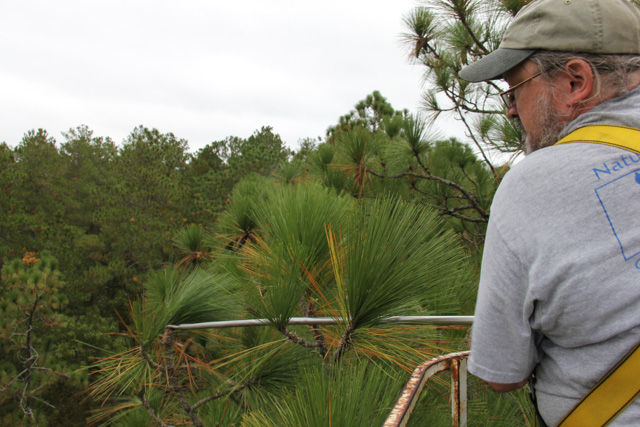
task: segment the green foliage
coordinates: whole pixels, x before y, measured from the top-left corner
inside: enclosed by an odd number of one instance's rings
[[[61,197],[60,190],[63,180],[59,173],[61,166],[61,159],[54,139],[49,136],[45,130],[29,131],[11,153],[5,145],[2,151],[2,168],[0,168],[0,183],[3,196],[0,202],[0,234],[3,238],[0,244],[1,255],[4,261],[9,256],[16,256],[27,248],[37,251],[47,248],[47,233],[52,225],[58,222],[64,211],[65,198]]]
[[[345,261],[337,281],[344,281],[344,294],[340,296],[351,321],[350,327],[355,329],[362,326],[372,326],[381,318],[414,311],[417,304],[430,310],[441,308],[432,304],[441,292],[445,292],[454,309],[456,300],[454,284],[460,279],[456,276],[465,272],[465,264],[459,247],[452,242],[451,236],[442,232],[442,227],[432,211],[410,203],[388,200],[373,202],[365,211],[366,221],[362,222],[359,218],[353,218],[343,233],[348,239],[343,250],[339,248],[341,242],[336,242],[334,260],[344,252]]]
[[[74,414],[62,414],[72,409],[63,402],[78,400],[74,395],[87,382],[86,369],[93,358],[125,351],[124,337],[108,333],[124,331],[116,312],[128,319],[130,311],[129,300],[136,300],[144,292],[142,284],[156,271],[175,259],[192,268],[208,259],[214,243],[206,230],[212,228],[217,215],[227,203],[231,186],[258,164],[257,170],[267,175],[272,173],[278,161],[283,161],[291,154],[270,128],[264,128],[246,140],[237,138],[239,150],[223,160],[214,150],[202,150],[195,155],[189,154],[186,141],[171,134],[140,126],[118,147],[111,139],[97,136],[84,125],[64,133],[60,144],[43,130],[29,131],[15,147],[0,143],[0,249],[0,267],[14,263],[13,259],[29,251],[40,254],[48,251],[59,263],[59,282],[67,284],[51,300],[56,307],[49,317],[61,319],[41,335],[44,324],[36,324],[33,333],[35,347],[46,366],[69,375],[69,379],[53,376],[41,391],[58,410],[41,405],[35,415],[51,419],[85,419],[83,411],[95,404],[90,400]],[[16,344],[1,346],[0,356],[6,363],[2,365],[3,381],[9,381],[19,373],[18,338],[12,337]],[[13,312],[2,319],[5,329],[20,309],[12,299],[1,309]],[[11,420],[21,419],[18,394],[2,402],[17,410],[9,416]],[[215,187],[216,179],[228,182],[228,187]],[[48,376],[34,371],[34,379]],[[20,300],[28,300],[27,294],[21,292]],[[236,169],[229,169],[229,162],[236,164]],[[47,390],[58,389],[52,396]]]
[[[343,426],[360,426],[381,425],[388,414],[400,389],[395,377],[388,372],[367,362],[348,366],[343,369],[328,371],[321,368],[310,369],[303,372],[298,387],[287,393],[280,399],[274,399],[260,411],[253,412],[245,416],[242,424],[246,426],[289,426],[293,427],[304,426],[323,427],[328,425]]]
[[[347,179],[347,175],[337,168],[333,162],[336,157],[336,147],[327,143],[323,143],[318,146],[316,150],[309,154],[308,158],[311,175],[314,179],[318,180],[327,188],[334,189],[339,195],[346,187]]]
[[[473,376],[468,376],[468,415],[469,425],[494,426],[506,427],[521,426],[534,427],[535,416],[527,388],[504,394],[497,393],[490,389],[487,384]],[[431,378],[428,382],[409,421],[408,426],[419,426],[428,425],[443,426],[451,424],[451,403],[448,397],[450,386],[448,371]]]
[[[2,312],[0,328],[4,333],[18,331],[25,327],[21,325],[26,316],[31,318],[32,327],[37,327],[36,331],[43,332],[42,328],[51,327],[58,323],[58,313],[66,302],[66,298],[62,290],[64,284],[60,279],[60,273],[58,269],[58,262],[48,252],[44,252],[39,255],[33,252],[29,252],[21,259],[15,259],[5,264],[2,270],[2,292],[0,296],[0,305]],[[15,337],[11,335],[5,336],[7,344],[13,342]],[[24,345],[18,342],[19,347]]]
[[[11,407],[17,403],[24,418],[20,421],[19,410],[13,407],[13,414],[4,420],[17,422],[26,420],[38,426],[41,419],[39,412],[51,405],[42,399],[43,395],[56,380],[55,375],[69,376],[61,372],[69,368],[64,361],[50,356],[52,344],[48,339],[49,334],[57,328],[64,327],[64,318],[60,313],[66,301],[63,291],[64,284],[60,279],[57,260],[46,251],[39,254],[29,252],[21,259],[15,259],[5,264],[2,270],[2,279],[0,291],[0,338],[4,344],[2,350],[5,362],[0,370],[0,390],[3,396],[0,406]]]
[[[295,155],[270,127],[263,127],[247,138],[229,137],[189,154],[186,140],[139,125],[120,146],[82,126],[65,133],[60,145],[43,130],[29,131],[15,148],[0,143],[0,263],[4,264],[0,305],[5,346],[0,349],[2,384],[10,392],[2,395],[3,424],[16,425],[22,420],[21,401],[36,410],[36,424],[84,423],[84,410],[92,409],[92,422],[108,425],[327,425],[381,424],[407,375],[420,362],[444,351],[462,348],[464,332],[430,327],[380,325],[377,320],[391,315],[464,313],[472,310],[474,265],[464,254],[479,255],[490,203],[503,171],[490,162],[486,146],[512,152],[522,135],[502,117],[502,107],[493,96],[500,88],[494,83],[473,86],[457,79],[457,70],[496,47],[506,19],[518,10],[523,1],[507,0],[484,2],[435,0],[413,10],[406,20],[413,57],[426,67],[426,77],[434,89],[424,94],[424,104],[433,117],[453,111],[477,144],[473,150],[455,139],[443,140],[419,117],[395,109],[377,90],[369,94],[328,130],[326,141],[304,140]],[[521,424],[524,402],[519,398],[497,398],[479,385],[472,385],[471,417],[480,424],[497,419],[507,425]],[[29,330],[42,367],[53,370],[32,372],[30,392],[21,393],[24,337],[12,333],[26,324],[23,306],[45,319]],[[173,330],[169,325],[249,317],[268,318],[268,327],[201,331]],[[448,405],[436,383],[419,408],[414,422],[448,423]],[[337,318],[337,326],[292,326],[288,320],[294,316]],[[89,396],[81,406],[72,406],[87,381],[87,364],[96,357]],[[33,263],[13,259],[29,250],[49,261],[27,274]],[[37,402],[36,397],[56,405],[55,410]]]
[[[461,250],[454,237],[443,231],[441,224],[432,211],[415,204],[391,200],[372,201],[360,206],[350,197],[337,195],[316,185],[303,185],[274,187],[263,197],[250,203],[255,221],[254,240],[243,247],[238,256],[240,273],[235,276],[245,290],[250,313],[270,320],[272,327],[293,342],[306,347],[315,348],[323,355],[333,353],[334,360],[339,360],[350,347],[361,342],[364,348],[384,345],[375,333],[364,331],[375,326],[381,317],[411,313],[440,312],[454,312],[469,302],[469,283]],[[328,316],[347,319],[337,328],[314,328],[309,339],[308,330],[290,331],[287,326],[289,318],[296,315],[316,317]]]
[[[300,160],[296,159],[292,159],[291,161],[281,161],[278,165],[278,167],[274,173],[274,176],[281,182],[285,184],[293,184],[300,179],[304,171],[304,165]]]
[[[220,217],[216,226],[217,239],[228,249],[240,250],[247,242],[255,242],[255,234],[257,226],[255,216],[255,205],[266,197],[266,191],[272,183],[261,177],[255,175],[251,175],[236,185],[233,191],[226,210]]]
[[[136,331],[141,343],[144,347],[161,335],[167,325],[194,323],[232,318],[238,311],[237,302],[233,296],[234,286],[227,277],[213,273],[205,269],[200,269],[187,274],[174,269],[168,268],[154,273],[149,277],[146,288],[146,299],[140,305],[141,309],[137,310],[139,304],[134,304],[133,319],[139,329]]]
[[[260,230],[259,243],[246,250],[247,263],[246,267],[250,272],[255,285],[248,288],[252,307],[259,316],[270,319],[277,328],[284,327],[290,317],[296,313],[299,302],[305,293],[310,292],[311,283],[305,279],[305,275],[324,275],[329,256],[329,247],[327,239],[328,227],[339,226],[347,215],[353,210],[349,199],[337,197],[319,186],[312,185],[290,187],[274,187],[265,198],[257,202],[254,211],[256,226]]]
[[[289,159],[293,153],[284,144],[279,135],[274,133],[272,127],[264,126],[259,131],[255,131],[249,138],[229,137],[221,141],[215,141],[197,152],[190,165],[196,174],[192,181],[192,190],[196,196],[194,210],[199,218],[210,218],[223,211],[234,186],[245,177],[251,174],[256,174],[262,176],[269,176],[277,170],[279,164]]]
[[[174,244],[178,252],[180,259],[178,266],[194,267],[205,262],[209,255],[211,249],[208,243],[206,230],[200,225],[193,224],[178,231],[174,238]]]
[[[454,139],[442,141],[423,118],[386,109],[387,115],[381,117],[381,126],[375,127],[363,122],[350,122],[349,126],[337,126],[329,138],[330,144],[322,144],[309,156],[311,176],[321,181],[325,187],[347,193],[359,199],[376,197],[381,194],[390,195],[435,208],[439,215],[446,218],[446,224],[459,235],[474,255],[480,256],[491,201],[504,170],[489,169],[486,162],[479,160],[471,148]],[[487,116],[485,123],[486,132],[495,132],[493,119]],[[505,133],[514,127],[504,129]]]
[[[401,119],[409,113],[406,110],[402,112],[395,111],[391,105],[379,91],[375,91],[356,104],[353,110],[339,119],[339,123],[335,126],[329,127],[327,131],[327,141],[333,144],[333,139],[343,132],[347,132],[355,128],[363,128],[375,133],[378,131],[386,132],[387,128],[392,135],[397,128],[394,119],[397,117]]]
[[[404,36],[410,60],[415,63],[424,66],[424,73],[428,88],[423,95],[423,108],[434,121],[443,114],[452,115],[461,122],[488,167],[493,170],[494,166],[490,156],[492,151],[503,152],[519,151],[522,138],[521,132],[513,128],[508,137],[500,130],[508,126],[503,107],[497,95],[502,89],[496,81],[470,84],[460,79],[457,74],[463,67],[481,58],[498,47],[508,21],[528,0],[494,0],[481,2],[465,0],[426,0],[407,14],[403,20],[408,31]]]
[[[371,408],[372,401],[390,407],[401,384],[388,373],[409,369],[444,346],[444,336],[429,328],[396,328],[378,325],[377,320],[392,315],[454,312],[470,298],[463,253],[455,238],[444,230],[432,210],[413,203],[387,199],[359,201],[314,184],[266,184],[261,179],[251,178],[238,184],[227,212],[220,217],[219,234],[244,229],[243,234],[252,236],[241,242],[227,237],[216,240],[221,248],[213,250],[210,267],[199,266],[190,273],[168,268],[147,278],[143,299],[133,304],[128,334],[137,345],[128,351],[101,359],[91,395],[100,400],[116,395],[125,399],[116,412],[138,411],[144,406],[148,415],[169,419],[191,420],[195,425],[211,425],[224,419],[226,423],[257,423],[291,416],[294,423],[307,416],[318,422],[327,414],[322,405],[310,405],[311,399],[346,402],[332,405],[331,416],[338,423],[356,418],[361,422],[386,416],[386,410]],[[271,329],[233,331],[213,335],[174,331],[166,326],[248,316],[267,318]],[[302,315],[308,317],[333,317],[339,320],[336,326],[297,327],[289,325],[289,318]],[[152,390],[165,389],[166,401],[150,410]],[[352,395],[357,389],[367,394],[359,409],[348,399],[334,397]],[[110,409],[96,416],[109,416]]]
[[[146,284],[144,298],[131,305],[132,324],[127,325],[127,335],[135,345],[129,349],[102,359],[95,365],[99,376],[92,386],[91,397],[100,401],[108,399],[111,395],[124,397],[124,401],[119,403],[115,408],[108,407],[95,413],[94,419],[99,421],[112,412],[131,411],[142,405],[151,405],[155,396],[169,384],[174,387],[174,392],[182,397],[181,386],[173,381],[177,371],[181,371],[186,362],[188,376],[192,375],[191,369],[195,370],[195,375],[206,384],[212,381],[208,367],[200,361],[199,355],[203,348],[198,342],[179,343],[175,341],[177,333],[166,329],[167,325],[191,323],[228,319],[238,312],[233,283],[225,276],[203,269],[188,273],[169,267],[152,275]],[[159,414],[169,411],[179,403],[175,400],[165,401],[156,401]],[[124,419],[140,417],[146,419],[143,415],[126,414]]]

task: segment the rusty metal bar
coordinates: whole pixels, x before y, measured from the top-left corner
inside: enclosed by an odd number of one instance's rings
[[[460,427],[460,402],[461,398],[460,394],[459,373],[460,375],[459,369],[460,365],[459,360],[453,359],[451,362],[450,370],[451,372],[451,408],[452,416],[453,424],[452,422],[453,427]]]
[[[453,426],[460,427],[466,427],[467,423],[467,359],[470,352],[466,351],[441,356],[422,363],[415,369],[392,410],[384,423],[383,427],[402,427],[406,426],[412,412],[428,379],[435,374],[450,369],[452,376],[452,410]]]
[[[394,316],[380,319],[379,324],[427,324],[450,325],[472,325],[474,316]],[[167,325],[166,328],[184,330],[218,328],[260,326],[265,326],[269,325],[269,319],[246,319],[242,320],[234,320],[211,322],[175,325]],[[333,325],[343,321],[340,317],[336,318],[328,317],[294,317],[289,319],[288,325]]]
[[[468,356],[459,360],[459,389],[460,401],[459,411],[460,427],[466,427],[467,425],[468,406],[467,391],[467,370]]]

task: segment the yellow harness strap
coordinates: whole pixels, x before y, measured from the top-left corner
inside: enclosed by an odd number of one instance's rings
[[[576,130],[557,142],[555,145],[577,142],[597,143],[616,147],[628,150],[640,154],[640,129],[621,126],[607,125],[590,125]]]
[[[608,424],[633,402],[640,393],[640,344],[638,344],[603,377],[578,403],[561,421],[557,426],[570,427],[604,426]]]
[[[603,426],[608,424],[636,399],[640,392],[640,344],[638,344],[603,377],[575,406],[561,421],[557,426],[568,427]],[[593,125],[578,129],[559,141],[556,145],[577,142],[597,143],[621,148],[640,154],[640,129],[619,126],[603,125]]]

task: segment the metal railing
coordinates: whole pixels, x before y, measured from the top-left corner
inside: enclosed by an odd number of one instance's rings
[[[467,425],[467,360],[469,351],[441,356],[423,363],[415,369],[383,426],[388,427],[406,426],[410,416],[419,398],[427,379],[437,373],[447,370],[452,372],[451,391],[453,427],[463,427]],[[425,324],[448,325],[472,325],[474,316],[394,316],[378,320],[378,324]],[[266,326],[270,324],[270,319],[246,319],[175,325],[167,325],[166,329],[182,330],[241,327]],[[343,318],[321,317],[317,318],[301,317],[290,318],[288,325],[335,325],[343,322]]]
[[[465,351],[441,356],[422,363],[415,369],[392,410],[382,427],[402,427],[406,426],[412,412],[428,379],[437,373],[447,370],[451,370],[451,391],[452,425],[456,427],[465,427],[467,423],[467,358],[471,352]]]
[[[472,325],[474,316],[394,316],[381,319],[377,322],[380,324],[427,324],[450,325]],[[209,322],[175,325],[167,325],[166,328],[180,330],[239,327],[262,326],[267,326],[271,323],[269,319],[246,319],[242,320],[236,320]],[[294,317],[289,319],[288,325],[334,325],[343,322],[343,318],[323,317]]]

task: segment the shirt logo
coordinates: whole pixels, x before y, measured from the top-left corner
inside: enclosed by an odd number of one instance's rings
[[[624,260],[628,261],[640,255],[640,214],[630,213],[627,207],[630,199],[636,198],[640,198],[640,169],[634,169],[596,188],[595,192],[603,209],[614,235],[618,242]],[[640,257],[636,262],[636,267],[640,270]]]

